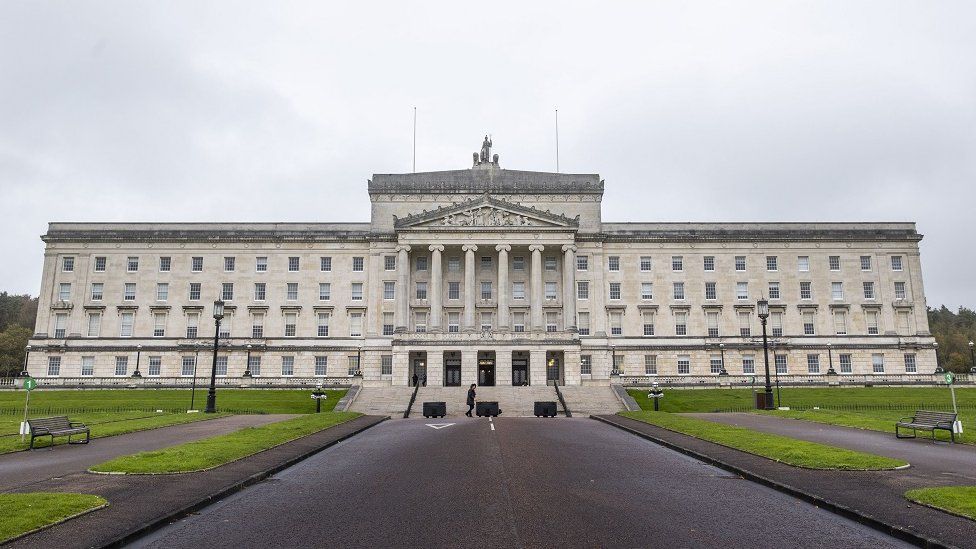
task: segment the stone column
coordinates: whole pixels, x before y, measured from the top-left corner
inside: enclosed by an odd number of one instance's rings
[[[533,386],[546,386],[546,350],[541,350],[533,349],[529,351],[529,384]]]
[[[576,267],[575,262],[575,253],[577,248],[574,244],[561,246],[564,253],[563,276],[563,322],[564,330],[568,332],[577,332],[575,274]]]
[[[461,352],[461,377],[462,385],[465,389],[472,383],[477,383],[478,379],[477,359],[478,353],[478,349],[472,349],[464,348]]]
[[[442,283],[442,253],[444,250],[444,245],[431,245],[428,249],[432,252],[431,261],[431,273],[429,301],[431,310],[430,317],[430,327],[432,332],[439,332],[443,330],[442,311],[442,302],[443,298]]]
[[[462,245],[462,249],[465,253],[465,265],[464,278],[465,282],[464,297],[463,331],[470,332],[475,331],[475,300],[477,291],[475,287],[475,253],[478,249],[477,245],[470,244]]]
[[[543,321],[542,306],[543,302],[542,265],[542,258],[541,253],[545,247],[541,245],[530,245],[529,250],[532,254],[531,260],[530,299],[530,307],[531,327],[533,331],[541,331],[543,328]]]
[[[442,349],[427,350],[427,386],[443,386],[445,374],[444,367],[444,353]]]
[[[401,245],[396,248],[398,253],[397,264],[398,274],[397,287],[395,291],[396,306],[395,333],[405,333],[409,324],[409,297],[410,269],[409,254],[411,247],[407,245]]]
[[[497,312],[498,319],[497,324],[499,331],[508,331],[510,327],[509,296],[509,281],[508,276],[509,272],[508,253],[511,249],[511,245],[501,244],[494,247],[498,253],[498,267]]]
[[[505,348],[499,348],[495,350],[495,368],[496,372],[495,376],[496,386],[512,386],[512,349],[507,347]]]

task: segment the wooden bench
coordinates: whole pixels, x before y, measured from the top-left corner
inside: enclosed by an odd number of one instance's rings
[[[29,449],[33,449],[35,438],[46,436],[51,436],[51,445],[53,446],[55,437],[62,436],[68,436],[68,444],[87,444],[90,440],[90,430],[85,424],[76,422],[70,422],[67,416],[59,416],[55,417],[28,419],[31,437]],[[86,437],[84,441],[72,441],[70,436],[84,434]]]
[[[901,418],[895,425],[897,438],[915,438],[918,430],[931,431],[933,440],[935,440],[935,430],[944,430],[949,431],[952,443],[954,439],[953,425],[957,418],[956,413],[917,410],[914,416]],[[913,435],[900,435],[899,428],[909,429],[913,430]]]

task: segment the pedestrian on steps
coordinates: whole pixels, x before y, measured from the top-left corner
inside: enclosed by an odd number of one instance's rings
[[[466,404],[467,404],[469,408],[465,415],[468,417],[472,417],[472,411],[475,405],[476,399],[476,384],[471,384],[467,394]]]

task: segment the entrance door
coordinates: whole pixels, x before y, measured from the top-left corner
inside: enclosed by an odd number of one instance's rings
[[[445,386],[461,386],[461,363],[460,358],[445,358],[445,378],[444,382]]]
[[[413,375],[417,375],[417,385],[424,383],[426,379],[426,360],[422,358],[416,358],[413,362],[413,374],[411,375],[410,384],[414,386]]]
[[[547,359],[546,374],[547,384],[554,385],[563,385],[562,379],[560,360],[557,356],[551,356]]]
[[[528,359],[513,359],[512,382],[512,386],[523,386],[528,385]]]
[[[478,362],[479,380],[478,384],[482,386],[495,386],[495,363],[494,359],[480,359]]]

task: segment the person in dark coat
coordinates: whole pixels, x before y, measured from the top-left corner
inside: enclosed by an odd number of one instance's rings
[[[412,385],[416,387],[418,384],[418,375],[415,373],[412,377]]]
[[[470,409],[464,414],[468,417],[472,417],[472,411],[475,405],[476,397],[476,393],[475,389],[477,384],[471,384],[469,389],[467,393],[466,403]]]

